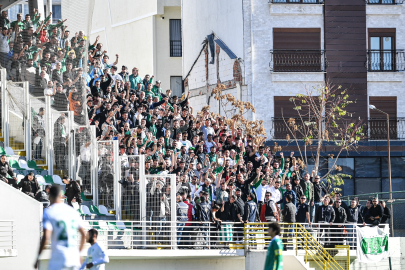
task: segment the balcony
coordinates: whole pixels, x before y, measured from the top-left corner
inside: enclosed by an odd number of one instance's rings
[[[273,72],[325,72],[328,64],[327,62],[326,55],[324,50],[270,50],[271,54],[270,69]]]
[[[366,0],[366,3],[369,5],[398,5],[403,3],[403,0]]]
[[[276,4],[321,4],[325,1],[323,0],[269,0],[269,3]]]
[[[386,118],[369,118],[367,122],[368,124],[368,138],[365,140],[380,140],[387,141],[387,122]],[[390,120],[390,140],[405,140],[405,117],[397,117]],[[293,137],[285,123],[283,118],[278,118],[272,117],[272,127],[273,139],[278,140],[286,140],[287,134],[292,138]],[[301,123],[301,120],[299,118],[295,118],[297,123]],[[299,131],[295,135],[299,138],[301,137]],[[285,120],[288,121],[288,118]]]
[[[369,140],[387,140],[387,122],[386,118],[369,118],[368,122]],[[391,140],[405,140],[405,118],[400,117],[398,118],[390,119],[389,123],[390,137]]]
[[[369,72],[390,72],[405,71],[405,55],[404,50],[368,50],[367,55],[367,61],[366,65]]]

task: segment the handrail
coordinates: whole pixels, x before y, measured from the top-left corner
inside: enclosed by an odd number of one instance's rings
[[[297,257],[300,250],[304,251],[305,262],[308,262],[308,255],[321,269],[344,270],[339,264],[315,238],[299,223],[280,223],[282,230],[280,238],[288,245],[288,240],[292,240],[295,247]],[[271,238],[265,236],[261,238],[254,237],[257,242],[249,241],[249,236],[259,234],[263,234],[263,230],[269,229],[265,225],[269,223],[249,223],[244,225],[244,238],[245,254],[246,256],[247,249],[251,244],[255,245],[259,245],[258,240],[270,240]],[[350,247],[346,246],[338,246],[338,248],[328,248],[328,250],[346,249],[348,253]],[[349,266],[350,261],[345,263]],[[283,236],[287,234],[287,238]],[[292,237],[288,236],[292,233]]]

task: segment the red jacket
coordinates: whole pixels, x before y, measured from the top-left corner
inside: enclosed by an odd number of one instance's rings
[[[188,221],[193,221],[192,213],[193,205],[191,203],[186,200],[183,202],[189,206],[188,211]],[[186,223],[185,226],[190,226],[193,224],[191,223]]]

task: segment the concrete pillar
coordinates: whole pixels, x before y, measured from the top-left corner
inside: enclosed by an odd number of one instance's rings
[[[47,6],[46,10],[47,12],[46,11],[46,16],[50,16],[49,15],[52,10],[52,0],[46,0],[47,4],[45,5]],[[52,22],[52,17],[51,15],[50,21]]]
[[[37,9],[38,9],[38,11],[41,15],[41,19],[42,21],[45,17],[44,10],[44,0],[28,0],[29,12],[30,15],[33,20],[33,16],[34,12],[33,13],[34,8]]]

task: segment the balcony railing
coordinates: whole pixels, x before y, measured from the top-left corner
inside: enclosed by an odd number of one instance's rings
[[[395,5],[402,4],[403,2],[403,0],[366,0],[367,4],[372,5]]]
[[[405,71],[405,54],[404,50],[368,50],[367,55],[367,68],[369,72],[388,72]]]
[[[366,134],[368,134],[368,140],[387,140],[387,122],[386,118],[369,118],[367,127],[368,131]],[[395,118],[391,118],[389,123],[390,137],[391,140],[405,140],[405,117],[397,117]],[[286,122],[281,118],[272,118],[272,123],[273,139],[278,140],[286,140],[287,134],[292,138],[294,134],[291,134],[286,124],[289,118],[286,118]],[[301,124],[301,120],[299,118],[295,118],[297,124]],[[298,138],[301,137],[299,131],[294,135]]]
[[[181,57],[182,55],[182,41],[180,40],[171,40],[170,43],[170,57]]]
[[[387,140],[387,122],[386,118],[369,118],[368,123],[369,140]],[[405,140],[405,118],[401,117],[397,118],[390,119],[389,123],[390,137],[391,140]]]
[[[327,62],[326,55],[324,50],[270,50],[271,54],[270,69],[273,72],[325,72],[328,64]]]
[[[269,0],[269,3],[280,4],[321,4],[325,1],[323,0]]]

